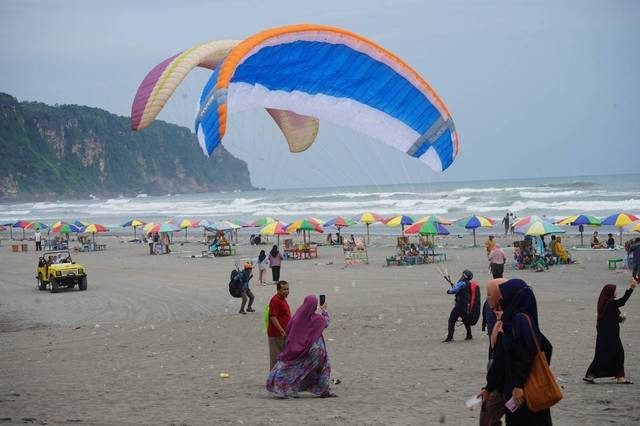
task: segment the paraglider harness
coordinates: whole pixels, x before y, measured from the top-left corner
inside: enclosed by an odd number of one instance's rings
[[[235,298],[240,298],[242,293],[242,274],[237,264],[236,264],[234,269],[231,271],[229,284],[228,286],[230,295]]]
[[[466,322],[471,326],[476,325],[480,317],[481,309],[481,290],[477,281],[471,281],[467,284],[469,287],[470,297],[468,302],[466,305],[464,314]],[[451,286],[452,288],[456,286],[452,281],[445,264],[444,269],[437,267],[442,276]]]

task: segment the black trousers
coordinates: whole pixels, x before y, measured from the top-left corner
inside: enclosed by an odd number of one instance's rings
[[[500,264],[490,263],[490,267],[493,278],[493,279],[502,278],[503,278],[504,268],[504,264]]]
[[[273,266],[271,267],[272,271],[272,277],[274,282],[278,282],[280,279],[280,266]]]
[[[466,319],[466,315],[464,311],[456,306],[452,310],[448,322],[448,332],[447,339],[453,339],[454,332],[456,321],[457,323],[458,318],[461,318],[463,322],[466,329],[467,337],[472,336],[471,327]]]
[[[41,251],[42,249],[41,241],[36,241],[35,243],[36,249],[35,247],[36,251]]]

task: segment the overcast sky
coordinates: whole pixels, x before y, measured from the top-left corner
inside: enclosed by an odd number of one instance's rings
[[[284,139],[263,110],[231,116],[224,144],[231,152],[249,163],[254,185],[271,188],[355,184],[421,182],[543,176],[565,176],[637,172],[640,149],[640,83],[640,0],[515,1],[335,0],[307,1],[245,0],[169,1],[56,1],[0,0],[0,90],[26,100],[95,106],[128,117],[132,99],[141,80],[154,65],[173,54],[197,44],[218,39],[242,39],[268,28],[297,23],[315,23],[341,27],[361,34],[399,55],[428,81],[451,110],[460,138],[460,152],[452,167],[442,174],[433,173],[425,164],[367,137],[322,121],[318,139],[306,153],[289,154]],[[210,71],[194,70],[159,115],[160,119],[192,128],[197,99]]]

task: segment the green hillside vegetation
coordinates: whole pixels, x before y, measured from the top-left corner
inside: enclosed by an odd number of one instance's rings
[[[19,102],[12,96],[0,92],[0,195],[0,199],[50,199],[55,197],[84,198],[91,194],[98,196],[134,195],[139,193],[156,194],[252,189],[246,163],[234,157],[220,146],[210,158],[203,155],[195,136],[189,129],[157,120],[147,129],[137,132],[130,131],[130,119],[96,108],[74,105],[52,106],[36,102]]]

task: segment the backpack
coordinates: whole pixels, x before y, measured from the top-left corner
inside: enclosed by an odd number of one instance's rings
[[[240,278],[240,274],[238,270],[234,268],[230,275],[229,290],[230,295],[235,298],[240,298],[242,291],[242,282]]]
[[[476,325],[480,317],[481,309],[481,291],[477,281],[472,281],[470,284],[470,300],[467,311],[467,321],[471,326]]]

